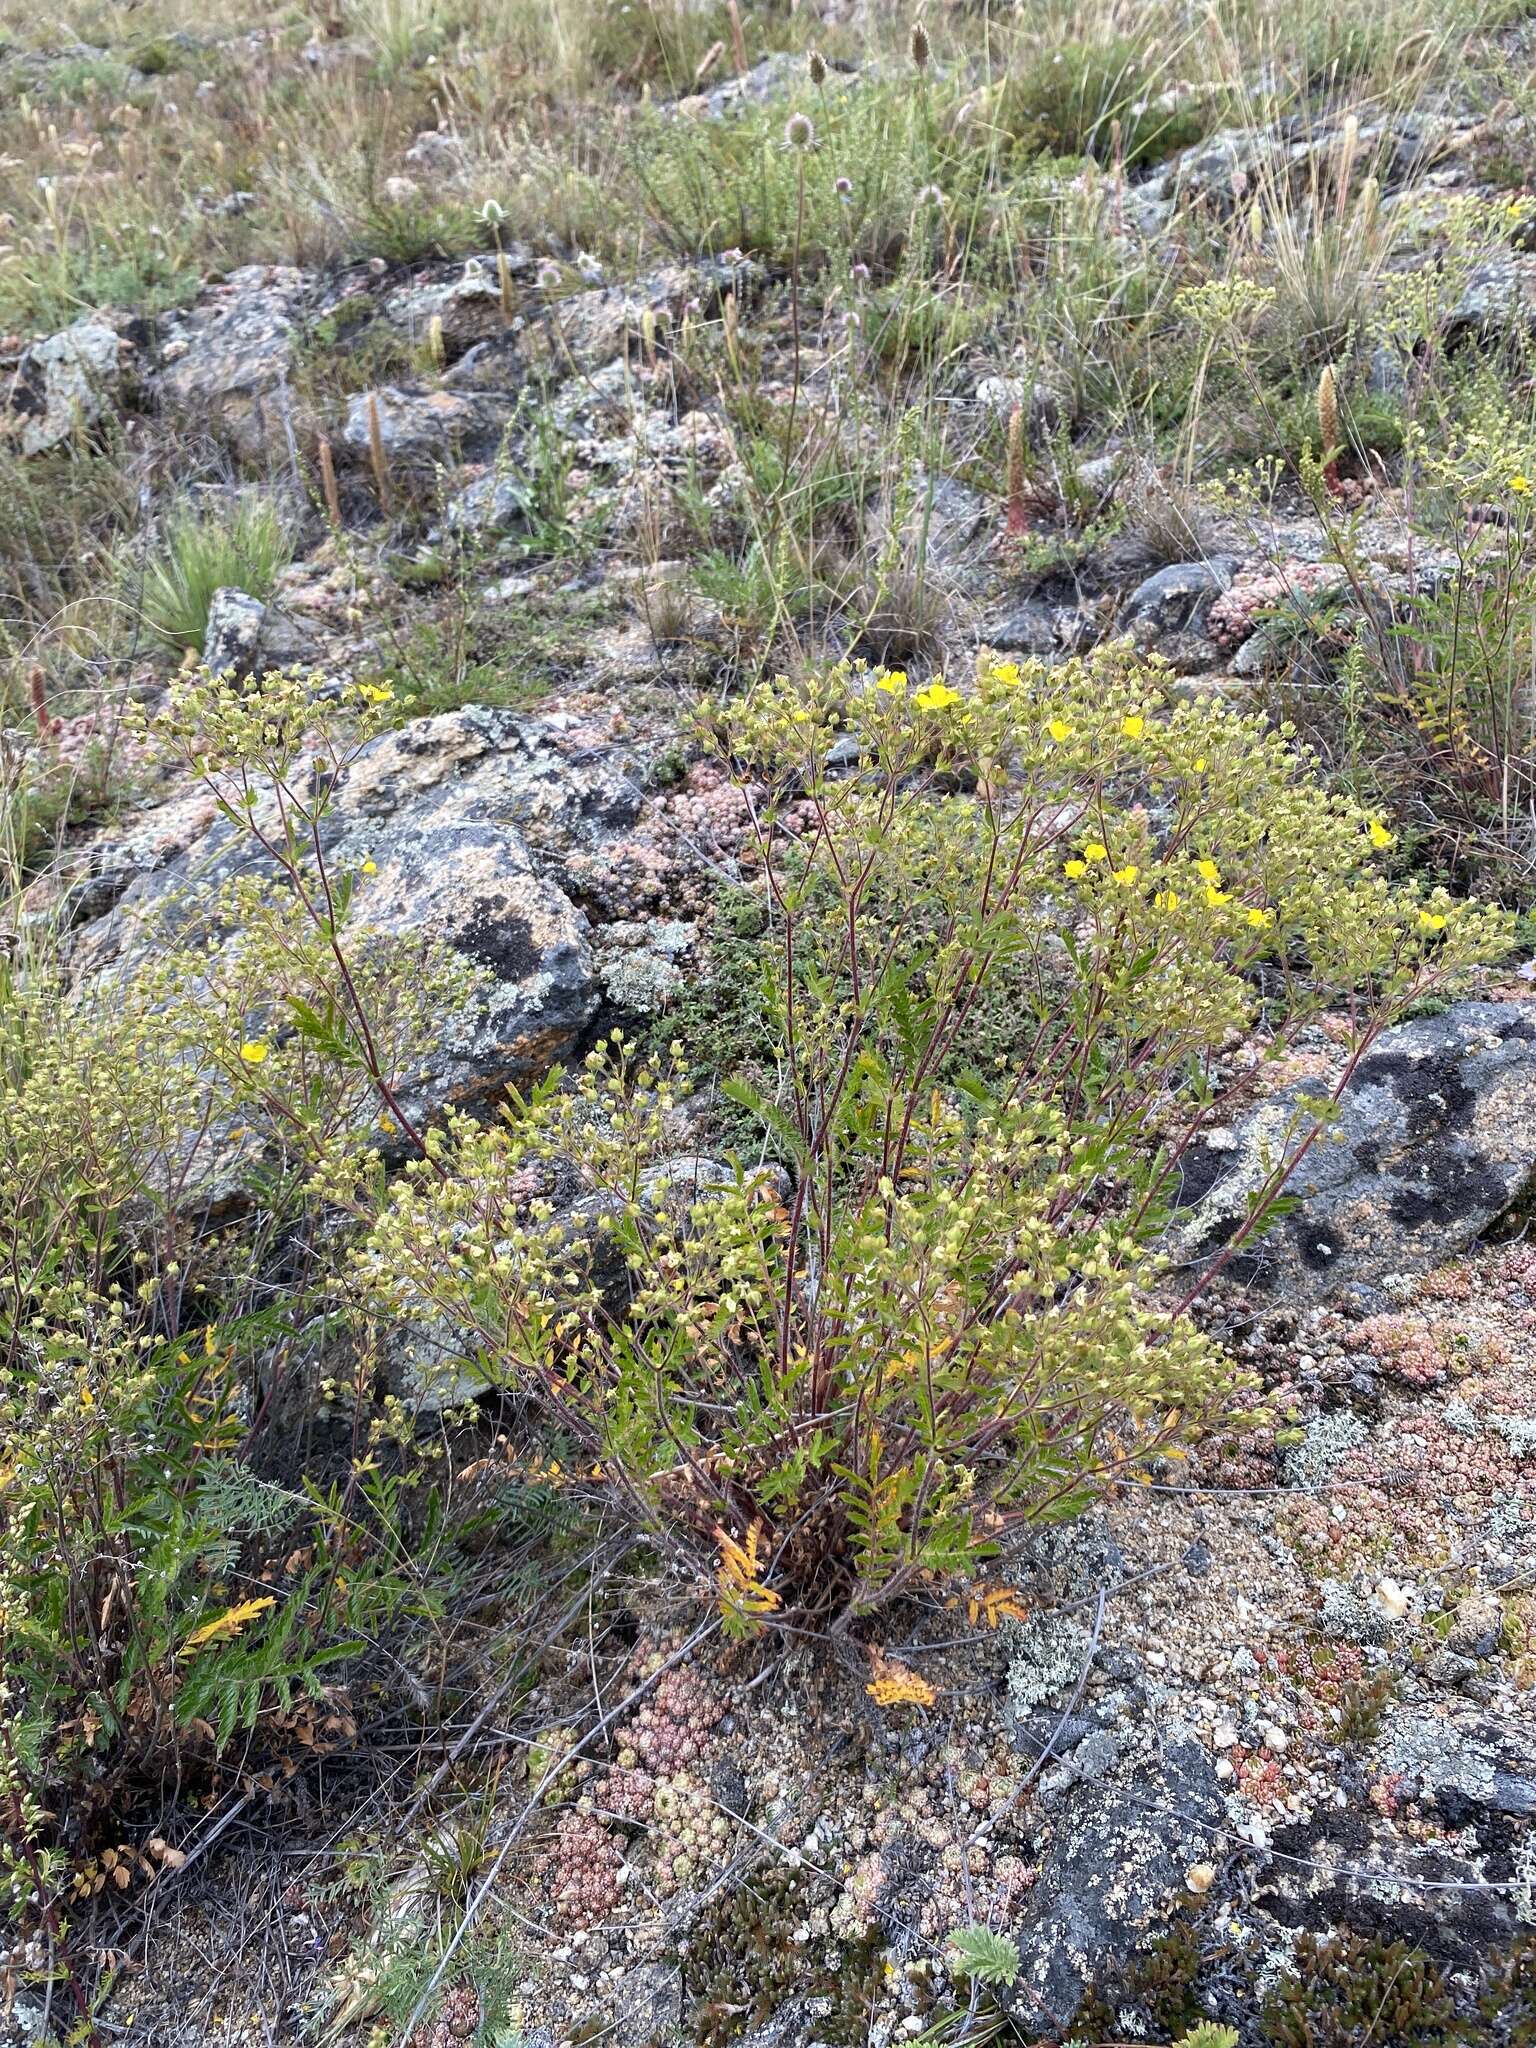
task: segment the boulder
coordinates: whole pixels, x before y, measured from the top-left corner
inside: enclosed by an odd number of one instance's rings
[[[41,454],[70,443],[80,430],[95,423],[113,404],[118,387],[120,342],[117,332],[103,321],[88,317],[26,348],[6,388],[0,419],[0,441],[10,441],[25,457]]]
[[[1536,332],[1536,256],[1510,250],[1488,258],[1471,272],[1460,295],[1444,320],[1445,339],[1451,344],[1472,340],[1524,339]]]
[[[343,441],[355,460],[370,461],[376,417],[378,438],[387,464],[403,471],[430,470],[470,452],[491,450],[506,425],[516,401],[511,393],[477,392],[390,385],[356,395],[350,400]]]
[[[444,521],[451,534],[511,534],[529,526],[534,510],[534,494],[531,487],[507,465],[498,464],[493,470],[471,481],[451,497],[444,508]]]
[[[1170,564],[1145,578],[1131,593],[1123,606],[1122,623],[1142,643],[1197,626],[1215,597],[1229,588],[1238,563],[1231,557],[1217,557],[1206,561]]]
[[[1371,1306],[1385,1306],[1406,1280],[1463,1251],[1522,1196],[1536,1174],[1536,1004],[1474,1001],[1387,1030],[1362,1060],[1340,1102],[1338,1120],[1310,1148],[1285,1190],[1298,1206],[1267,1233],[1240,1248],[1224,1270],[1252,1291],[1297,1305],[1349,1293]],[[1247,1198],[1270,1176],[1301,1096],[1323,1092],[1316,1082],[1288,1087],[1250,1112],[1232,1129],[1213,1132],[1190,1148],[1184,1163],[1184,1209],[1173,1234],[1177,1251],[1194,1266],[1219,1256],[1247,1214]]]
[[[658,324],[677,321],[689,300],[712,303],[731,282],[729,268],[718,264],[693,270],[681,265],[663,266],[636,279],[633,283],[609,287],[595,286],[557,299],[543,320],[530,324],[525,339],[530,356],[552,375],[590,374],[626,354],[641,338],[647,315]]]
[[[590,849],[634,820],[640,799],[620,763],[574,746],[567,757],[561,720],[533,721],[511,710],[471,708],[412,723],[374,739],[356,758],[324,818],[321,841],[331,870],[358,876],[372,863],[354,898],[350,925],[360,945],[371,936],[443,942],[479,972],[470,996],[441,1019],[434,1045],[401,1097],[414,1116],[427,1116],[447,1105],[489,1106],[509,1084],[527,1085],[574,1048],[601,1000],[586,917],[561,888],[553,872],[563,858]],[[268,865],[249,837],[220,818],[180,853],[130,878],[111,912],[76,933],[70,965],[76,980],[109,968],[120,975],[178,936],[205,933],[221,886],[238,875],[262,874]]]
[[[1042,602],[1026,601],[1011,608],[999,616],[987,618],[981,633],[982,641],[996,652],[1050,660],[1060,655],[1061,645],[1057,631],[1056,608]]]
[[[476,257],[442,275],[429,275],[392,290],[383,300],[379,311],[390,326],[416,340],[425,340],[435,320],[439,322],[445,349],[450,356],[460,356],[472,346],[505,332],[508,324],[502,300],[499,272],[494,256]],[[531,253],[516,245],[506,251],[509,270],[514,277],[522,277],[532,269]]]
[[[222,282],[206,289],[190,311],[168,316],[162,347],[163,366],[156,385],[161,404],[172,412],[218,424],[244,459],[254,462],[286,450],[290,428],[288,382],[294,359],[297,325],[311,286],[305,272],[292,267],[251,265],[238,269]]]
[[[278,609],[237,588],[226,587],[216,590],[210,600],[202,652],[204,665],[211,674],[241,680],[252,675],[304,664],[313,654],[312,644],[307,635]]]

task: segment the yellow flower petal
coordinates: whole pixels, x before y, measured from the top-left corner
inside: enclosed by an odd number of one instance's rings
[[[1113,878],[1115,882],[1123,886],[1132,886],[1138,878],[1140,870],[1136,863],[1128,863],[1113,871]]]
[[[247,1064],[253,1066],[261,1064],[268,1056],[269,1047],[265,1041],[250,1040],[243,1043],[240,1048],[240,1058]]]
[[[941,681],[937,681],[918,693],[914,701],[918,708],[925,711],[945,711],[961,702],[960,694]]]
[[[1090,862],[1099,862],[1108,858],[1108,849],[1103,843],[1095,840],[1087,843],[1083,849],[1083,857]]]
[[[1202,880],[1213,885],[1219,884],[1220,878],[1220,872],[1218,864],[1212,860],[1206,859],[1197,862],[1197,872]]]
[[[1087,862],[1078,858],[1073,858],[1065,862],[1063,872],[1070,879],[1079,879],[1088,872]]]
[[[1144,735],[1146,720],[1141,714],[1132,714],[1125,717],[1122,724],[1122,732],[1124,736],[1133,739],[1139,739]]]
[[[1051,739],[1058,744],[1063,743],[1072,736],[1072,727],[1062,719],[1053,719],[1049,724],[1047,729]]]

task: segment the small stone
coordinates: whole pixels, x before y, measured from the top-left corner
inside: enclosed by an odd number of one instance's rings
[[[1185,1873],[1185,1882],[1188,1890],[1197,1895],[1202,1895],[1208,1892],[1215,1880],[1216,1874],[1215,1866],[1207,1861],[1191,1865]]]
[[[1393,1578],[1385,1577],[1377,1584],[1372,1596],[1374,1605],[1389,1621],[1401,1621],[1409,1611],[1410,1595]]]
[[[1261,1734],[1264,1747],[1272,1753],[1277,1754],[1283,1753],[1288,1748],[1288,1738],[1284,1730],[1271,1721],[1261,1724]]]

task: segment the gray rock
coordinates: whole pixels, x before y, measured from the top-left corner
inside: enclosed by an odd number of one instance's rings
[[[169,315],[164,330],[161,371],[155,386],[162,404],[174,413],[219,424],[242,456],[252,461],[286,449],[289,427],[288,379],[293,365],[297,324],[311,287],[305,272],[291,267],[254,265],[235,270],[221,283],[207,288],[189,312]]]
[[[1425,1271],[1463,1250],[1521,1196],[1536,1172],[1536,1008],[1520,1002],[1464,1002],[1433,1018],[1416,1020],[1386,1031],[1361,1062],[1341,1101],[1338,1121],[1311,1148],[1285,1190],[1299,1205],[1271,1231],[1235,1254],[1225,1271],[1247,1287],[1297,1303],[1348,1293],[1383,1306],[1388,1278]],[[1315,1083],[1287,1088],[1252,1111],[1216,1144],[1196,1144],[1186,1157],[1183,1213],[1174,1232],[1177,1251],[1193,1264],[1219,1256],[1247,1213],[1247,1197],[1271,1174],[1300,1096],[1319,1092]]]
[[[660,325],[677,319],[688,300],[712,298],[718,293],[708,276],[680,265],[660,267],[625,285],[579,291],[559,299],[545,318],[529,326],[525,340],[530,357],[556,375],[591,374],[626,354],[640,340],[647,316]]]
[[[904,518],[901,528],[904,568],[911,579],[921,575],[937,592],[981,593],[991,581],[990,552],[999,524],[994,504],[982,494],[950,477],[929,475],[919,469],[903,499]],[[875,505],[870,525],[877,544],[889,534],[896,507],[888,496]]]
[[[979,380],[975,392],[976,404],[1006,423],[1016,410],[1023,410],[1025,435],[1030,445],[1038,447],[1060,430],[1068,410],[1062,396],[1046,384],[1017,376],[990,375]]]
[[[1396,405],[1406,402],[1408,386],[1405,358],[1398,349],[1384,343],[1378,345],[1371,354],[1367,375],[1367,389],[1372,396]]]
[[[675,1962],[644,1963],[626,1972],[614,1991],[614,2026],[603,2030],[616,2048],[653,2048],[653,2044],[679,2039],[684,2019],[682,1971]]]
[[[640,799],[619,761],[574,747],[566,757],[563,720],[536,721],[511,710],[473,707],[412,723],[373,740],[352,764],[322,826],[324,853],[335,871],[356,874],[370,858],[376,867],[356,896],[351,927],[359,944],[371,937],[443,942],[479,973],[475,988],[442,1018],[430,1053],[402,1094],[407,1109],[422,1117],[448,1104],[487,1105],[509,1084],[526,1085],[571,1051],[600,1001],[587,920],[553,879],[559,862],[633,823]],[[77,932],[70,965],[76,979],[108,969],[125,974],[157,947],[206,929],[220,886],[233,877],[266,872],[259,848],[220,819],[172,858],[132,878],[113,911]]]
[[[1016,1986],[997,1996],[1027,2029],[1056,2036],[1070,2025],[1089,1987],[1117,1981],[1182,1887],[1188,1867],[1211,1856],[1226,1822],[1225,1806],[1209,1754],[1193,1736],[1174,1731],[1162,1736],[1148,1722],[1114,1746],[1103,1745],[1093,1771],[1068,1788],[1057,1810],[1051,1843],[1021,1917],[1004,1930],[1018,1945],[1022,1965]]]
[[[1044,659],[1054,658],[1059,652],[1055,610],[1046,604],[1026,602],[985,623],[981,636],[985,643],[997,651],[1010,654],[1019,653]]]
[[[211,674],[237,680],[306,663],[313,655],[313,646],[308,636],[276,608],[234,587],[217,589],[210,602],[202,653],[204,664]]]
[[[1234,557],[1216,557],[1208,561],[1172,564],[1145,578],[1129,595],[1122,610],[1122,623],[1139,641],[1197,625],[1216,596],[1229,588],[1237,566]]]
[[[807,85],[805,59],[790,52],[774,52],[747,71],[736,75],[707,92],[690,95],[675,103],[674,111],[697,118],[720,119],[746,109],[763,105]],[[848,74],[838,71],[838,84],[847,82]]]
[[[1512,251],[1497,254],[1476,267],[1468,277],[1463,292],[1444,320],[1445,339],[1450,343],[1472,339],[1491,340],[1528,337],[1536,330],[1536,256]]]
[[[1129,634],[1141,650],[1158,653],[1180,674],[1199,674],[1219,666],[1222,652],[1205,636],[1205,620],[1213,600],[1229,587],[1238,565],[1234,557],[1213,557],[1207,561],[1173,564],[1152,574],[1134,589],[1121,609],[1120,630]]]
[[[389,385],[355,395],[350,402],[342,441],[356,460],[370,461],[376,415],[378,436],[386,463],[405,472],[429,470],[477,449],[493,445],[505,427],[515,402],[515,395]]]
[[[491,534],[516,532],[526,527],[533,508],[533,495],[528,486],[507,465],[499,464],[494,470],[474,480],[450,498],[444,510],[445,523],[450,532],[461,534]]]
[[[1310,1818],[1274,1830],[1271,1856],[1251,1904],[1287,1929],[1334,1933],[1342,1923],[1359,1932],[1430,1948],[1443,1965],[1470,1968],[1507,1946],[1521,1928],[1521,1867],[1529,1868],[1529,1836],[1474,1794],[1458,1803],[1440,1807],[1456,1833],[1423,1842],[1409,1841],[1359,1797],[1339,1806],[1321,1801]],[[1466,1764],[1465,1739],[1451,1721],[1425,1716],[1421,1728],[1428,1743]],[[1489,1881],[1496,1866],[1501,1874],[1514,1865],[1513,1885]],[[1415,1787],[1426,1781],[1414,1771],[1408,1774]]]
[[[1148,209],[1203,199],[1220,212],[1247,204],[1262,187],[1274,183],[1305,191],[1319,176],[1337,178],[1344,145],[1344,122],[1339,120],[1217,130],[1192,146],[1135,189],[1139,208],[1149,224],[1157,219]],[[1388,191],[1418,176],[1429,163],[1459,147],[1471,131],[1470,124],[1457,125],[1433,115],[1413,113],[1386,119],[1357,121],[1352,146],[1353,181],[1372,173]]]
[[[439,276],[420,278],[389,293],[379,307],[383,319],[398,331],[418,340],[426,338],[434,320],[439,321],[446,352],[457,357],[478,343],[508,331],[495,256],[472,256],[462,265]],[[520,279],[533,270],[532,253],[517,244],[504,250],[511,276]]]
[[[3,409],[0,413],[0,441],[10,440],[24,456],[33,456],[69,444],[80,430],[95,423],[115,400],[119,376],[119,336],[107,323],[88,317],[26,349],[5,389]]]

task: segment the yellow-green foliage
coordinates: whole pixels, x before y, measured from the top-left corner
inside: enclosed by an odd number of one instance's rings
[[[1167,704],[1159,674],[1117,649],[1055,670],[984,659],[967,689],[850,668],[755,689],[722,723],[740,772],[767,784],[756,847],[778,960],[769,997],[783,1084],[771,1101],[737,1085],[788,1169],[785,1182],[750,1168],[693,1203],[664,1184],[687,1069],[647,1070],[621,1042],[593,1055],[573,1088],[546,1087],[491,1130],[455,1120],[390,1193],[359,1266],[378,1314],[439,1312],[464,1333],[465,1350],[526,1391],[695,1566],[751,1549],[754,1599],[729,1607],[741,1627],[785,1604],[836,1614],[869,1608],[921,1574],[970,1564],[1012,1518],[1071,1512],[1106,1474],[1134,1469],[1241,1406],[1248,1392],[1222,1352],[1174,1310],[1154,1247],[1170,1157],[1213,1105],[1212,1055],[1258,1019],[1255,969],[1266,965],[1271,1039],[1351,989],[1362,1039],[1396,1009],[1502,950],[1497,914],[1391,886],[1374,865],[1392,834],[1358,807],[1326,795],[1284,736],[1216,704]],[[955,1071],[969,1024],[1000,992],[1017,1017],[1011,1049],[986,1073]],[[581,1228],[528,1196],[558,1160],[575,1167],[589,1195]],[[827,765],[838,739],[863,762],[857,771]]]
[[[230,821],[265,841],[270,874],[233,883],[138,961],[70,990],[41,940],[8,969],[0,993],[0,1162],[8,1253],[0,1265],[0,1622],[16,1750],[0,1754],[0,1787],[58,1786],[87,1767],[106,1795],[123,1774],[212,1760],[235,1734],[321,1690],[319,1674],[358,1648],[358,1631],[409,1591],[393,1545],[390,1504],[362,1454],[344,1490],[270,1485],[256,1470],[263,1423],[279,1399],[283,1360],[325,1312],[333,1271],[323,1249],[339,1220],[331,1201],[376,1171],[380,1116],[392,1079],[419,1066],[443,1005],[463,996],[464,974],[439,948],[355,934],[348,919],[355,877],[326,869],[320,825],[334,777],[309,773],[315,755],[338,772],[384,708],[365,706],[360,724],[291,677],[247,698],[191,677],[176,690],[163,732],[209,779]],[[55,1843],[39,1821],[23,1864],[36,1904],[46,1897]]]

